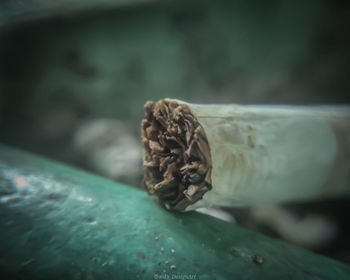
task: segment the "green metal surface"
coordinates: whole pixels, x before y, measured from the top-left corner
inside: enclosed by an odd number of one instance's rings
[[[168,212],[155,203],[145,192],[125,186],[4,146],[0,146],[0,266],[2,275],[6,274],[14,279],[266,279],[350,279],[350,267],[307,251],[198,213],[176,214]]]
[[[19,0],[5,0],[0,2],[0,28],[19,23],[44,18],[49,18],[57,16],[61,16],[67,14],[81,13],[82,12],[92,10],[103,10],[133,4],[140,4],[150,2],[153,0],[25,0],[27,1]]]

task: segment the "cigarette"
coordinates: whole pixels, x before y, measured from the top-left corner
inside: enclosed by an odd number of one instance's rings
[[[142,122],[142,135],[144,151],[144,181],[149,193],[155,196],[160,203],[170,210],[186,211],[204,207],[223,206],[233,207],[325,198],[350,193],[350,106],[278,106],[256,105],[207,105],[191,104],[179,100],[165,99],[158,102],[146,102],[145,107],[145,118]]]

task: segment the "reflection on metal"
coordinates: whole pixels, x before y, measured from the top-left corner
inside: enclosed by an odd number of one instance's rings
[[[106,10],[112,8],[134,4],[138,4],[150,2],[154,2],[151,0],[77,0],[73,1],[69,0],[12,0],[10,1],[0,1],[0,28],[9,25],[42,18],[48,18],[92,10],[94,11],[99,10]]]

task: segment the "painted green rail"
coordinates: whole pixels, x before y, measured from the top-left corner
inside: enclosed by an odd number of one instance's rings
[[[5,276],[17,279],[185,279],[350,279],[350,267],[307,251],[198,213],[177,214],[168,212],[159,206],[144,192],[125,186],[4,146],[0,146],[0,262],[1,280]]]

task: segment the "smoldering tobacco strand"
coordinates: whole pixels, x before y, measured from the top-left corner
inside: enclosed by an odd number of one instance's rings
[[[203,129],[186,105],[179,105],[176,101],[164,100],[157,103],[149,102],[145,105],[145,112],[146,118],[142,124],[142,135],[144,143],[145,157],[145,176],[144,180],[149,192],[157,197],[167,208],[172,209],[183,210],[189,205],[201,199],[206,192],[211,188],[211,160],[208,143]]]

